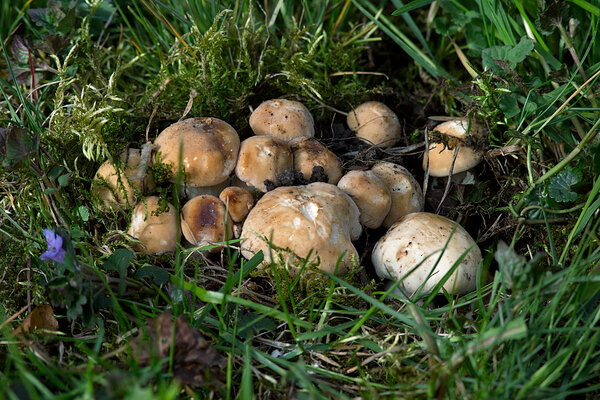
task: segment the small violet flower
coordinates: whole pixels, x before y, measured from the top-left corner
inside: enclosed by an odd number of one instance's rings
[[[47,242],[47,250],[40,255],[40,259],[44,261],[53,260],[57,262],[62,264],[66,251],[62,248],[63,242],[62,237],[50,229],[44,229],[43,232]]]

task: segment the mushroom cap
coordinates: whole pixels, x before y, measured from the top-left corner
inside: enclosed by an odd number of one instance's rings
[[[338,274],[344,274],[358,255],[351,241],[359,237],[362,229],[359,222],[359,210],[350,197],[334,185],[321,182],[317,182],[305,186],[279,187],[267,193],[261,198],[250,212],[244,223],[241,237],[246,238],[242,244],[242,255],[249,258],[262,249],[267,263],[271,261],[271,254],[280,253],[291,272],[296,272],[295,265],[310,254],[310,262],[320,269],[333,273],[340,255],[346,252],[339,265]],[[279,249],[271,251],[265,238]]]
[[[393,146],[401,137],[401,127],[397,116],[391,109],[381,102],[374,101],[370,101],[360,105],[348,113],[347,122],[350,129],[356,132],[356,136],[378,146],[385,148]]]
[[[138,239],[143,246],[140,250],[148,254],[153,254],[162,253],[168,251],[175,251],[179,236],[178,223],[175,209],[173,205],[167,203],[167,210],[161,210],[162,204],[159,204],[159,197],[155,196],[145,197],[145,201],[140,201],[133,210],[131,222],[128,234]]]
[[[391,208],[392,203],[390,191],[383,181],[372,171],[365,171],[353,170],[345,174],[336,185],[351,197],[357,205],[360,211],[360,221],[363,226],[373,229],[377,228],[381,225],[388,214]]]
[[[391,227],[388,231],[376,244],[372,253],[372,261],[376,272],[379,277],[396,281],[405,278],[398,286],[405,295],[410,296],[422,286],[421,295],[430,294],[434,288],[465,252],[469,251],[443,286],[446,291],[460,295],[473,291],[476,287],[476,279],[478,266],[482,258],[480,249],[465,229],[450,219],[431,213],[420,212],[406,215]],[[413,273],[407,274],[420,263]],[[440,252],[447,244],[446,248],[440,256]]]
[[[379,162],[373,166],[371,170],[384,182],[390,191],[392,200],[392,205],[390,210],[383,222],[383,227],[388,228],[391,226],[403,216],[410,213],[423,211],[424,202],[422,190],[419,184],[410,172],[405,168],[399,165],[388,162]]]
[[[233,238],[233,224],[228,215],[225,205],[219,198],[209,195],[200,195],[189,200],[181,209],[181,227],[183,235],[189,243],[195,246],[205,246]],[[212,248],[210,252],[216,252],[219,248]]]
[[[267,136],[252,136],[242,142],[235,171],[238,178],[250,186],[255,187],[263,192],[268,191],[264,180],[270,180],[276,185],[280,184],[276,176],[287,170],[293,169],[293,156],[289,147],[284,141]]]
[[[449,176],[455,149],[458,148],[458,152],[453,169],[453,175],[475,167],[483,158],[483,152],[475,149],[471,146],[466,146],[464,142],[467,136],[468,120],[464,119],[457,119],[445,122],[435,127],[434,131],[446,136],[459,139],[457,144],[451,143],[452,147],[446,146],[442,143],[431,142],[429,146],[429,175],[436,177],[440,177]],[[470,135],[477,137],[482,135],[482,126],[475,122],[471,122]],[[427,166],[427,159],[423,156],[423,169],[425,170]]]
[[[256,135],[265,135],[287,141],[299,136],[310,137],[314,137],[314,121],[312,116],[308,109],[300,102],[283,99],[274,99],[263,102],[254,110],[249,119],[249,123],[251,128]]]
[[[339,158],[316,139],[312,138],[296,138],[291,143],[291,148],[293,152],[294,166],[295,170],[301,172],[305,179],[309,182],[314,166],[322,166],[328,179],[328,183],[333,184],[337,184],[342,175],[342,164]]]
[[[234,186],[229,186],[222,191],[219,196],[220,200],[225,204],[233,221],[239,223],[245,219],[254,204],[254,197],[248,190]]]
[[[100,166],[95,175],[95,179],[92,185],[92,191],[100,200],[100,208],[104,210],[121,208],[130,207],[135,204],[136,194],[145,194],[153,190],[156,185],[150,173],[146,173],[143,180],[133,180],[131,179],[136,173],[140,164],[141,153],[139,149],[129,148],[121,153],[119,157],[124,164],[120,173],[118,172],[113,163],[109,160],[106,161]]]
[[[239,136],[233,127],[220,119],[209,117],[201,117],[199,118],[190,118],[171,125],[161,132],[155,141],[161,156],[161,161],[166,164],[170,164],[173,172],[172,182],[176,182],[178,172],[180,145],[182,151],[181,158],[186,179],[186,185],[195,187],[213,186],[225,181],[234,169],[240,146]]]

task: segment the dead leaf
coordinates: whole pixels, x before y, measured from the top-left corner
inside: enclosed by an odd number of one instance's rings
[[[131,344],[139,364],[147,367],[153,359],[160,359],[169,358],[171,351],[171,346],[174,345],[173,352],[173,375],[184,384],[196,387],[218,387],[222,385],[223,374],[222,369],[226,364],[226,360],[204,338],[198,330],[190,327],[184,316],[180,315],[174,325],[173,318],[170,312],[164,312],[158,317],[148,322],[146,332],[135,338]],[[168,363],[165,363],[164,369],[168,369]]]
[[[52,307],[47,304],[41,304],[43,305],[36,306],[21,324],[21,325],[13,330],[13,335],[17,336],[32,331],[38,330],[57,331],[59,327],[59,323],[54,316]]]

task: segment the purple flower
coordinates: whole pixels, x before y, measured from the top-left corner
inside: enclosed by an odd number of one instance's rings
[[[63,241],[62,237],[50,229],[44,229],[43,233],[46,239],[48,249],[40,255],[40,259],[44,261],[53,260],[57,262],[62,264],[66,251],[62,247]]]

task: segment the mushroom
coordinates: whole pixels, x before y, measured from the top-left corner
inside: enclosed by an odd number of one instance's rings
[[[201,195],[191,199],[182,207],[181,214],[181,227],[183,235],[190,244],[201,247],[220,242],[233,238],[233,224],[229,217],[225,204],[217,197],[210,195]],[[218,246],[210,250],[212,252],[218,251]]]
[[[338,157],[315,139],[302,137],[294,139],[291,143],[291,148],[293,152],[294,165],[294,169],[302,174],[306,181],[310,181],[314,166],[319,166],[323,168],[324,172],[327,176],[327,182],[331,184],[337,184],[342,175],[342,164]]]
[[[456,262],[460,263],[443,285],[443,289],[448,292],[460,295],[465,294],[475,289],[478,266],[482,259],[481,250],[465,229],[450,219],[431,213],[420,212],[406,215],[391,227],[388,231],[376,244],[372,253],[372,261],[377,275],[382,278],[401,282],[398,287],[405,296],[411,296],[419,290],[422,297],[431,293],[435,287],[451,269]]]
[[[277,176],[285,171],[293,169],[293,158],[291,150],[284,141],[267,136],[253,136],[243,141],[241,145],[238,159],[235,171],[238,178],[249,186],[254,187],[263,192],[267,192],[267,187],[264,181],[269,180],[278,186],[279,182]]]
[[[263,102],[254,110],[249,119],[250,126],[256,135],[266,135],[286,141],[286,142],[296,137],[314,137],[314,121],[312,116],[308,109],[300,102],[282,99],[275,99]]]
[[[337,268],[337,274],[345,274],[358,258],[358,253],[351,242],[360,236],[362,228],[359,222],[359,211],[356,205],[347,194],[334,185],[321,182],[291,187],[279,187],[267,193],[261,198],[250,212],[244,223],[241,236],[245,239],[242,244],[242,255],[249,259],[258,251],[263,250],[266,262],[281,260],[292,273],[296,273],[300,261],[309,257],[308,263],[320,269],[333,273],[340,258],[344,254]]]
[[[162,162],[171,166],[173,183],[177,181],[180,163],[185,176],[185,184],[190,196],[209,193],[218,194],[225,186],[230,173],[234,170],[240,146],[240,139],[235,129],[225,122],[219,119],[210,117],[190,118],[171,125],[161,132],[155,141]],[[213,188],[209,188],[220,184],[224,184]]]
[[[225,205],[233,221],[237,223],[243,222],[254,204],[254,199],[252,193],[245,189],[235,186],[231,186],[226,188],[220,193],[219,198]]]
[[[138,239],[141,244],[140,250],[148,254],[157,254],[169,251],[175,251],[179,236],[178,222],[174,206],[169,203],[165,202],[161,204],[159,197],[155,196],[150,196],[141,201],[134,208],[129,229],[128,234]]]
[[[414,212],[422,211],[424,204],[423,194],[420,185],[407,169],[399,165],[388,162],[379,162],[373,166],[371,170],[384,182],[390,191],[392,200],[392,205],[390,210],[383,222],[383,227],[388,228],[405,215]]]
[[[357,205],[360,211],[360,221],[363,226],[373,229],[378,228],[389,213],[392,203],[390,191],[383,181],[372,171],[365,171],[353,170],[345,174],[336,185],[351,197]]]
[[[356,132],[356,136],[361,139],[365,140],[379,147],[386,148],[393,146],[401,137],[401,129],[399,120],[395,113],[383,103],[375,101],[370,101],[360,105],[351,111],[347,117],[347,123],[350,129]]]
[[[454,175],[468,170],[476,166],[483,158],[483,152],[472,147],[466,145],[469,123],[467,119],[455,119],[443,123],[435,127],[433,131],[448,138],[448,145],[437,142],[431,142],[429,145],[428,157],[423,157],[423,169],[427,170],[427,160],[429,164],[429,174],[434,177],[442,177],[449,176],[455,150],[458,151],[452,171]],[[479,138],[483,137],[483,127],[472,120],[469,133],[470,137]]]
[[[150,174],[144,174],[142,179],[133,179],[137,173],[140,166],[141,157],[139,149],[130,148],[120,154],[120,159],[123,163],[120,171],[118,172],[114,164],[109,160],[105,161],[96,172],[94,181],[92,183],[92,193],[100,199],[99,207],[103,210],[116,209],[120,207],[124,208],[133,206],[138,195],[145,194],[153,190],[155,186],[155,182]]]

